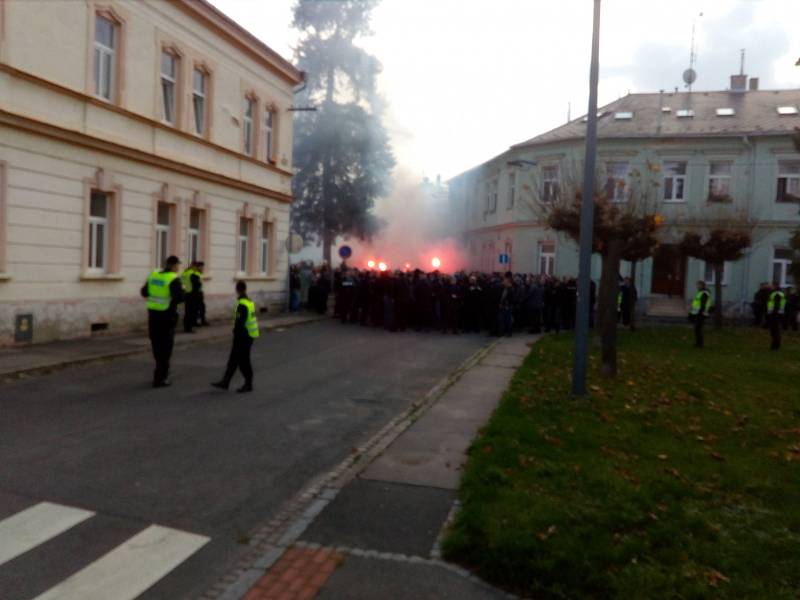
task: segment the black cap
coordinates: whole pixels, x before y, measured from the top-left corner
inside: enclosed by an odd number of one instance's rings
[[[168,268],[173,266],[181,264],[181,263],[180,259],[176,256],[174,255],[170,255],[166,260],[166,265]]]

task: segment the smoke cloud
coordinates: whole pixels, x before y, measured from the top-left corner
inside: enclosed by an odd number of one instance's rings
[[[353,249],[353,255],[347,262],[352,267],[367,268],[367,261],[384,262],[390,270],[420,269],[426,271],[435,270],[431,263],[435,257],[441,260],[440,270],[444,272],[454,272],[466,267],[466,262],[463,250],[456,237],[449,211],[449,203],[446,185],[436,180],[427,180],[420,181],[407,171],[399,169],[395,173],[393,186],[389,195],[376,203],[375,215],[385,223],[370,244],[353,240],[344,242]]]

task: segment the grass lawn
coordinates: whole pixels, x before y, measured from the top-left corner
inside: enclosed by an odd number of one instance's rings
[[[460,492],[462,508],[444,543],[445,556],[470,568],[485,579],[524,596],[538,598],[800,598],[800,336],[785,334],[781,351],[769,352],[769,334],[764,330],[738,329],[707,333],[705,350],[695,350],[689,327],[666,327],[619,333],[620,374],[616,381],[602,380],[598,373],[599,354],[590,357],[591,400],[569,399],[572,337],[548,337],[537,343],[512,382],[493,418],[472,446]]]

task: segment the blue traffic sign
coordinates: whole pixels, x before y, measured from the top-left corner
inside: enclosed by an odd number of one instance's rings
[[[509,254],[499,254],[499,263],[502,264],[509,264],[510,260]]]
[[[338,252],[339,256],[343,259],[348,259],[352,254],[352,248],[346,245],[344,245],[339,248]]]

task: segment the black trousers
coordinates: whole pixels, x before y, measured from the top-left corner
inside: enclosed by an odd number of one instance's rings
[[[198,301],[197,310],[199,319],[201,324],[207,324],[206,311],[206,307],[204,299],[204,295],[201,291],[198,296]]]
[[[149,310],[148,315],[148,327],[152,350],[155,361],[155,369],[153,375],[153,382],[157,384],[165,381],[169,375],[170,361],[174,344],[175,327],[177,320],[177,314],[170,311],[157,311]]]
[[[541,334],[542,309],[535,308],[530,310],[530,316],[531,324],[530,333],[535,334]]]
[[[234,337],[234,339],[223,380],[228,385],[238,368],[240,370],[245,380],[245,385],[252,385],[253,373],[250,356],[252,346],[253,342],[253,338],[249,337]]]
[[[197,324],[199,309],[199,302],[197,296],[193,294],[188,294],[185,299],[183,326],[185,332],[191,332]]]
[[[703,329],[705,320],[705,316],[701,314],[698,314],[693,317],[694,326],[695,342],[695,346],[699,348],[704,347],[704,334]]]
[[[771,340],[770,350],[776,350],[780,349],[781,341],[781,332],[783,317],[782,315],[769,314],[767,318],[769,325]]]

